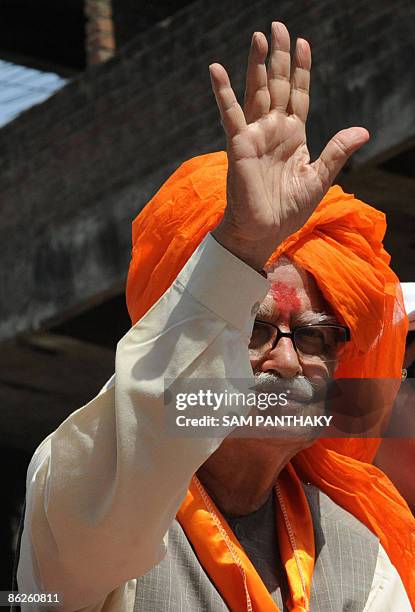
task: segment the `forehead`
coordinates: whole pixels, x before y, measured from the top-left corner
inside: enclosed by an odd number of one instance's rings
[[[307,311],[322,312],[320,311],[330,312],[331,310],[316,283],[312,275],[286,258],[283,258],[273,267],[267,272],[267,277],[271,284],[270,289],[262,305],[261,310],[272,310],[272,314],[290,315]]]

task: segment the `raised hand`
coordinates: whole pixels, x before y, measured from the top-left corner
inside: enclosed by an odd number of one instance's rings
[[[227,137],[228,170],[227,189],[227,205],[224,218],[213,234],[225,247],[256,269],[261,269],[276,247],[288,236],[301,228],[312,213],[349,157],[368,140],[369,134],[364,128],[356,127],[341,130],[330,140],[317,160],[311,163],[306,140],[306,122],[309,105],[309,91],[311,60],[310,46],[305,39],[297,39],[293,61],[291,65],[289,32],[283,23],[273,22],[271,30],[271,51],[267,69],[265,62],[268,51],[268,44],[264,33],[254,33],[248,60],[244,109],[238,104],[225,68],[218,64],[210,65],[212,86]]]

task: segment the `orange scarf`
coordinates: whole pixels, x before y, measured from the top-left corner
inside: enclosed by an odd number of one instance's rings
[[[278,608],[248,557],[224,518],[195,475],[177,516],[201,563],[230,609],[235,611],[248,610],[260,610],[264,612],[276,612]],[[290,592],[289,608],[300,612],[309,610],[310,589],[315,557],[313,528],[310,510],[301,483],[290,463],[289,463],[280,475],[275,491],[277,498],[277,511],[276,520],[281,558],[286,569]]]
[[[398,279],[389,266],[390,257],[384,250],[382,242],[386,228],[384,214],[333,186],[303,228],[283,242],[270,259],[272,263],[283,253],[312,274],[324,296],[338,315],[351,329],[352,340],[335,375],[346,378],[400,378],[407,328],[407,321]],[[299,478],[312,483],[352,514],[378,536],[390,559],[399,572],[413,606],[415,607],[415,521],[406,503],[386,476],[371,464],[380,440],[342,439],[324,439],[298,454],[279,478],[280,501],[286,510],[277,516],[278,535],[291,593],[290,608],[296,610],[306,610],[314,563],[314,539],[311,518],[299,488]],[[127,285],[127,305],[134,325],[169,287],[206,234],[216,226],[222,217],[226,202],[227,157],[223,151],[198,157],[183,164],[168,180],[133,222],[133,250]],[[212,508],[222,527],[222,531],[205,507],[208,497],[194,482],[178,514],[179,519],[206,570],[233,611],[245,609],[251,600],[252,610],[277,610],[255,570],[211,500]],[[225,534],[237,552],[237,560],[233,559]],[[296,537],[294,548],[290,532]]]

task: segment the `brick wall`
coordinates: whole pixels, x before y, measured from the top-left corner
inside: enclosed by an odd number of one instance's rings
[[[147,0],[143,3],[136,0],[112,0],[112,8],[115,36],[117,49],[132,41],[140,32],[144,32],[153,27],[157,23],[162,21],[169,20],[180,10],[192,3],[193,0]]]
[[[241,94],[247,50],[253,30],[269,31],[270,19],[284,19],[293,34],[305,36],[312,42],[314,64],[309,132],[312,150],[316,152],[335,130],[358,122],[372,130],[372,142],[356,160],[365,161],[415,134],[415,80],[407,77],[415,50],[413,31],[415,5],[403,0],[397,2],[358,0],[351,4],[325,0],[310,4],[281,0],[278,4],[269,0],[253,3],[201,0],[180,11],[169,23],[162,23],[134,40],[104,64],[94,66],[40,106],[34,107],[0,132],[0,186],[2,217],[0,228],[1,259],[0,338],[20,331],[49,325],[51,320],[62,319],[121,290],[129,261],[131,220],[169,174],[187,157],[224,147],[223,135],[209,81],[208,64],[220,60],[229,70],[236,88]]]

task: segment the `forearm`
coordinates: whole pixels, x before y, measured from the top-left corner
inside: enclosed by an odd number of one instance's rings
[[[252,376],[247,351],[247,340],[253,320],[252,305],[266,294],[268,284],[264,279],[219,247],[211,244],[194,256],[173,285],[152,309],[120,342],[117,351],[115,384],[64,422],[50,438],[32,463],[25,531],[26,547],[32,547],[37,563],[39,589],[63,591],[69,609],[81,608],[92,604],[130,578],[143,574],[161,559],[164,553],[163,538],[184,496],[191,476],[220,443],[220,439],[178,438],[164,434],[164,378],[246,378]],[[28,568],[20,567],[20,574],[23,581]],[[230,302],[230,296],[239,303],[237,310]],[[215,249],[221,256],[215,261]]]

